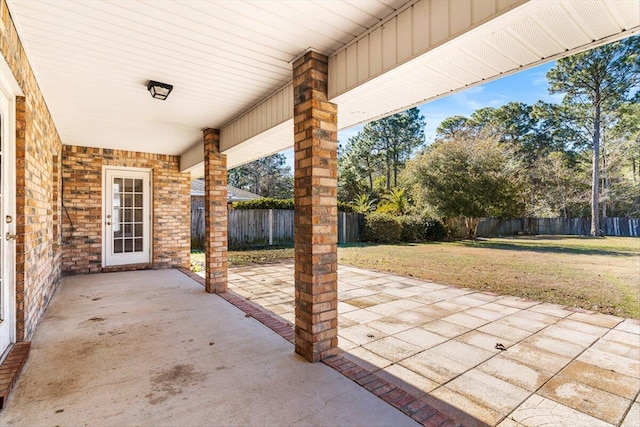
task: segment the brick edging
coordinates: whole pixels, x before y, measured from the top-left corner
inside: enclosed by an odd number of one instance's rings
[[[200,284],[200,285],[205,286],[205,279],[192,271],[190,269],[184,268],[178,268],[176,269],[189,277],[193,280]]]
[[[251,302],[245,298],[233,291],[227,290],[228,291],[216,293],[216,294],[239,309],[257,320],[291,343],[294,343],[295,337],[295,332],[291,323],[279,317],[260,306]],[[192,271],[181,268],[177,269],[205,287],[205,279]]]
[[[462,427],[462,425],[431,406],[423,399],[416,397],[402,388],[392,384],[354,362],[339,354],[325,359],[322,362],[359,385],[424,426],[431,427]],[[292,324],[281,319],[264,308],[253,303],[233,291],[228,291],[216,294],[268,327],[291,343],[295,341],[295,332]],[[178,270],[205,287],[205,279],[189,270],[181,268]]]
[[[332,368],[413,419],[424,426],[433,427],[462,427],[462,425],[431,406],[424,400],[413,395],[400,387],[392,384],[354,362],[341,355],[337,355],[323,360],[323,363]]]
[[[11,391],[25,364],[29,354],[31,345],[31,341],[24,341],[22,342],[15,343],[9,353],[0,366],[0,409],[2,409]]]

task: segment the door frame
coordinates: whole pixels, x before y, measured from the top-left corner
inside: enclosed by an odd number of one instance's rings
[[[4,58],[0,54],[0,91],[3,97],[7,99],[7,103],[3,125],[6,132],[4,141],[3,164],[1,181],[3,186],[2,210],[4,217],[0,219],[0,237],[4,259],[1,263],[3,268],[2,277],[6,292],[4,304],[5,319],[7,328],[4,333],[8,334],[7,348],[0,348],[0,362],[4,359],[12,344],[16,342],[17,311],[16,298],[16,262],[15,258],[17,217],[16,212],[16,198],[17,194],[16,183],[16,97],[24,95]],[[13,234],[13,238],[7,240],[5,233]]]
[[[122,265],[151,264],[153,257],[153,247],[152,243],[153,235],[153,168],[124,167],[107,165],[103,165],[102,170],[102,210],[101,219],[102,241],[102,267],[113,267]],[[110,196],[108,193],[110,191],[110,184],[107,180],[109,171],[120,171],[125,174],[128,172],[144,173],[148,175],[148,187],[146,197],[144,201],[148,207],[148,213],[145,230],[146,244],[148,248],[148,257],[147,261],[135,262],[108,263],[108,239],[112,239],[112,236],[108,236],[107,226],[108,218],[106,217],[112,208],[111,206],[107,206]]]

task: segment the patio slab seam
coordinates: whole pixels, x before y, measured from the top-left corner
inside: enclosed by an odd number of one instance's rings
[[[430,406],[424,399],[416,397],[402,388],[392,384],[365,368],[352,361],[347,359],[340,354],[326,359],[321,362],[330,367],[424,426],[429,427],[462,427],[464,426],[443,413]],[[292,324],[265,309],[247,300],[233,291],[228,291],[216,294],[223,299],[257,320],[291,343],[295,342],[295,332]],[[180,271],[204,287],[204,278],[187,269],[179,268]]]
[[[487,359],[483,360],[451,378],[434,388],[431,392],[441,389],[446,388],[447,385],[466,374],[473,371],[488,361],[503,353],[502,351],[495,354]],[[497,425],[508,419],[511,414],[520,407],[520,405],[532,396],[536,394],[544,385],[561,372],[582,353],[581,353],[571,360],[564,366],[553,376],[546,381],[537,389],[529,393],[525,399],[508,413],[499,419]],[[562,319],[559,318],[557,321],[542,328],[536,332],[515,342],[510,347],[514,346],[524,341],[528,338],[538,333],[555,324]],[[424,350],[422,351],[407,357],[391,363],[399,365],[402,361],[429,350]],[[450,342],[457,342],[457,337],[451,337],[439,344],[441,345]],[[469,331],[470,332],[477,331],[482,325],[479,326]],[[449,406],[446,402],[441,401],[442,404]],[[475,347],[472,343],[467,345]],[[473,400],[469,395],[468,397]],[[630,410],[631,406],[627,409]]]
[[[571,364],[579,359],[579,357],[593,347],[602,337],[597,338],[590,345],[577,354],[567,363],[552,376],[540,384],[538,388],[531,392],[527,398],[517,406],[510,411],[507,415],[499,421],[502,422],[509,419],[514,420],[510,418],[520,407],[525,402],[543,390],[544,387],[555,379],[561,376],[563,372],[565,372]],[[623,422],[626,418],[629,412],[632,410],[634,403],[640,394],[640,390],[631,401],[621,418],[619,423]],[[579,313],[588,314],[593,313],[586,310],[577,308],[576,310],[571,310]],[[561,405],[565,405],[565,403],[554,399],[548,396],[544,396],[544,397]],[[559,319],[558,322],[546,326],[536,333],[536,334],[544,330],[557,323],[563,319]],[[609,422],[599,417],[593,416],[597,419],[604,422]],[[586,413],[573,408],[571,408],[583,413]],[[525,338],[519,342],[526,340]],[[599,389],[601,388],[593,387]]]
[[[496,424],[499,425],[508,420],[513,420],[509,417],[519,409],[521,405],[541,391],[547,384],[567,370],[569,366],[598,342],[600,338],[593,341],[590,345],[574,356],[563,366],[550,377],[539,385],[539,387],[529,393],[525,399],[500,419]],[[444,382],[430,392],[444,388],[455,380],[476,369],[488,361],[503,353],[499,352],[484,360]],[[545,326],[530,335],[515,342],[505,350],[518,344],[524,342],[529,338],[555,325],[565,318],[558,318],[556,321]],[[640,394],[640,390],[630,402],[630,403],[620,420],[624,420],[632,409],[634,404]],[[564,307],[566,309],[573,312],[584,314],[593,314],[594,312],[578,308]],[[459,337],[452,337],[440,344],[449,342],[454,341]],[[546,398],[564,406],[563,402],[557,401],[547,396]],[[395,364],[421,353],[421,352],[395,362]],[[482,325],[470,330],[470,332],[479,330]],[[600,420],[606,422],[600,418],[594,417]]]

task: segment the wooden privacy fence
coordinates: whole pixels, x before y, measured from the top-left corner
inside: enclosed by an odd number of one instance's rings
[[[478,237],[491,237],[524,234],[539,235],[590,235],[590,218],[531,218],[507,219],[487,218],[480,223],[477,233]],[[602,232],[607,236],[640,237],[640,219],[626,218],[607,218],[600,218]],[[466,237],[466,232],[463,218],[449,219],[448,224],[454,237]]]
[[[250,210],[228,210],[228,240],[229,248],[289,244],[294,242],[294,210],[252,209]],[[338,212],[338,237],[339,243],[358,241],[359,239],[362,222],[362,214]],[[204,248],[204,208],[194,208],[191,213],[191,248]]]

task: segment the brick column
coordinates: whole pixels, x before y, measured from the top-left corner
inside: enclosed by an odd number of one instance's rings
[[[295,350],[312,363],[337,354],[337,106],[327,100],[328,58],[315,52],[308,52],[293,64],[294,85],[294,99],[295,165],[294,184],[295,210],[294,214],[295,256]]]
[[[206,291],[210,293],[225,292],[227,288],[227,271],[228,265],[227,242],[227,180],[226,155],[220,154],[220,133],[218,129],[208,129],[203,130],[204,148],[205,190],[205,235]]]

